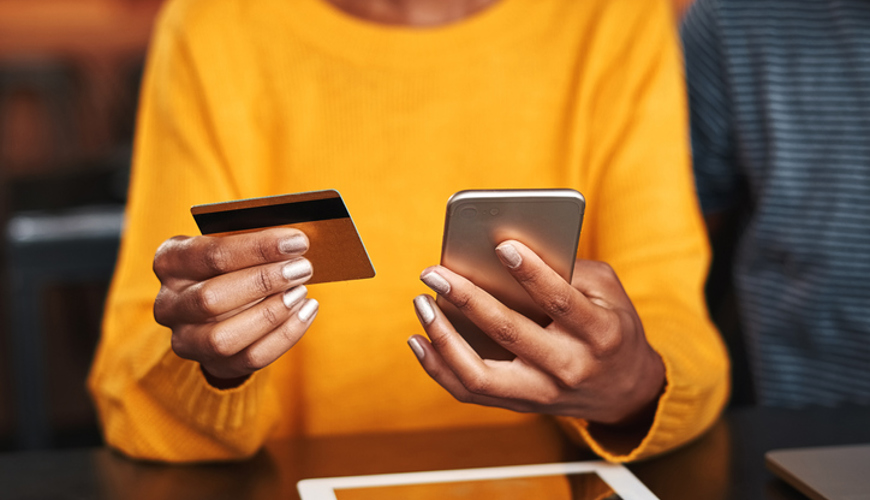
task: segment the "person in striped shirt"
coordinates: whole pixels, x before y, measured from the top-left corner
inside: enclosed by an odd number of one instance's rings
[[[734,289],[757,400],[761,405],[795,407],[814,405],[870,404],[870,105],[870,3],[860,0],[698,0],[684,17],[682,29],[691,116],[692,146],[697,189],[711,232],[715,232],[724,214],[743,213],[733,260]]]

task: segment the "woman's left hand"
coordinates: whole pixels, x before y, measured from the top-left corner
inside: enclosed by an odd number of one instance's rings
[[[552,318],[552,323],[544,327],[508,308],[465,278],[441,266],[429,267],[420,278],[442,297],[455,306],[496,342],[517,356],[509,361],[482,359],[455,330],[428,294],[415,297],[415,308],[430,340],[415,334],[408,341],[428,375],[460,401],[514,410],[583,418],[600,424],[625,425],[650,420],[665,383],[664,363],[647,341],[640,318],[612,268],[605,263],[585,260],[576,261],[572,284],[568,283],[522,243],[509,239],[498,246],[496,251],[503,264],[530,296]]]

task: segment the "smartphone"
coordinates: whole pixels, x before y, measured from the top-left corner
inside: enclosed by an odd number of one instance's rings
[[[467,190],[456,193],[448,200],[442,247],[441,265],[465,277],[507,306],[543,326],[549,324],[551,320],[532,300],[497,257],[495,247],[505,240],[514,239],[528,246],[564,279],[570,283],[577,251],[586,201],[580,192],[570,189],[512,189],[508,190]],[[456,329],[481,357],[491,359],[512,359],[516,356],[492,340],[458,310],[439,296],[436,302]]]

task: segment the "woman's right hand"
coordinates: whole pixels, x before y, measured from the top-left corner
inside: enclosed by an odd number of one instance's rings
[[[165,241],[157,250],[154,260],[154,271],[162,285],[154,304],[154,316],[158,323],[172,329],[171,348],[181,357],[199,362],[209,383],[218,388],[229,388],[241,384],[249,375],[273,362],[295,345],[312,323],[319,306],[316,300],[306,298],[307,290],[303,284],[311,278],[313,270],[309,261],[301,256],[308,250],[308,239],[301,231],[290,228],[273,228],[260,231],[219,237],[203,236],[178,236]]]

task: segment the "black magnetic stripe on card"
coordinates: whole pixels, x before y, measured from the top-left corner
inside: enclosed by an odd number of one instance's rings
[[[297,223],[336,219],[349,217],[349,213],[340,197],[324,199],[284,203],[266,206],[244,208],[225,211],[199,214],[194,216],[202,234],[209,234],[271,227]]]

